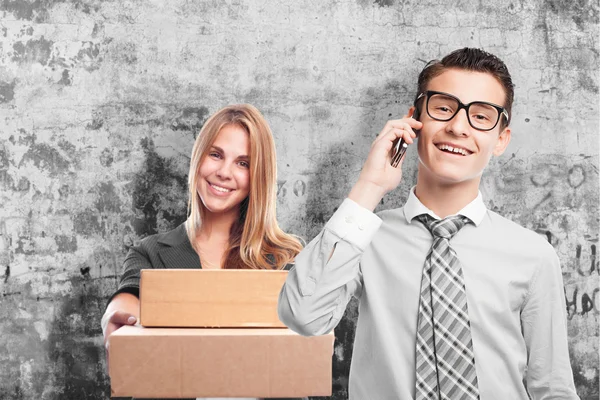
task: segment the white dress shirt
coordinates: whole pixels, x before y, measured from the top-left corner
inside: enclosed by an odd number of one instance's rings
[[[352,295],[359,299],[359,311],[350,373],[349,390],[350,399],[360,400],[415,399],[415,362],[416,334],[422,272],[426,256],[433,242],[430,231],[414,217],[425,213],[440,219],[418,200],[412,189],[405,207],[374,214],[347,198],[317,237],[298,255],[280,295],[278,308],[280,319],[293,330],[304,335],[326,334],[338,324]],[[580,399],[575,392],[568,351],[565,301],[560,264],[553,247],[540,236],[486,209],[480,193],[478,197],[458,213],[467,217],[475,224],[467,224],[449,241],[462,265],[466,290],[480,396],[481,400]]]

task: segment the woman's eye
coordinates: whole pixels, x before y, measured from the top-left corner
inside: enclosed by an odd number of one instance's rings
[[[242,161],[238,164],[244,168],[249,168],[249,163],[246,161]]]
[[[211,152],[210,154],[209,152],[209,156],[215,158],[221,158],[221,155],[219,153],[215,152]]]

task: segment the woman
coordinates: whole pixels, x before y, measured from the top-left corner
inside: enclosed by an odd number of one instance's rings
[[[301,248],[300,242],[293,236],[281,231],[276,220],[276,163],[275,148],[271,131],[262,114],[254,106],[244,104],[225,107],[210,117],[203,127],[195,142],[192,152],[188,179],[189,195],[187,221],[172,231],[144,238],[139,245],[131,247],[124,262],[124,272],[120,280],[118,290],[112,296],[102,320],[102,325],[105,345],[109,335],[121,326],[135,324],[139,316],[139,290],[140,268],[261,269],[282,269],[292,261]]]

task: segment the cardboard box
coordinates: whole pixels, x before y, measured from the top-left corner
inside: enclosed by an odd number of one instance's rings
[[[140,322],[142,326],[151,327],[286,327],[279,319],[277,313],[278,296],[287,276],[288,271],[242,270],[199,270],[180,269],[158,270],[150,269],[141,271],[140,295]]]
[[[283,397],[330,396],[332,391],[332,357],[334,338],[333,333],[314,337],[303,337],[288,329],[216,329],[146,328],[139,326],[124,326],[113,333],[109,338],[109,370],[112,397],[129,396],[141,398],[248,397]]]

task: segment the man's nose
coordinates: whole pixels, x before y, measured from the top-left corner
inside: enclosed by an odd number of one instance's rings
[[[457,114],[449,121],[447,127],[447,131],[452,133],[458,136],[469,136],[471,127],[468,119],[467,110],[463,108],[459,110]]]

